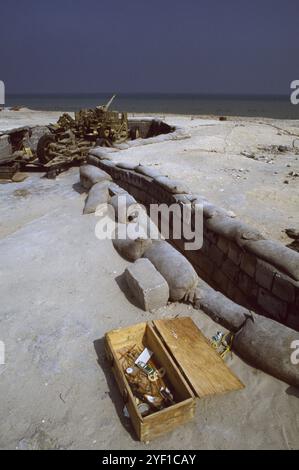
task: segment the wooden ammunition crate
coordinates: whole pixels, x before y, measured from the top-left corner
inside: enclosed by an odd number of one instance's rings
[[[149,441],[191,420],[195,413],[196,398],[240,389],[245,387],[226,365],[220,356],[189,317],[178,317],[180,318],[157,320],[111,331],[105,334],[105,344],[106,354],[124,401],[127,407],[133,426],[138,437],[142,441]],[[121,354],[125,348],[131,349],[134,345],[142,349],[146,347],[152,351],[156,367],[163,367],[166,371],[165,379],[174,396],[175,404],[143,418],[139,412],[132,392],[119,360]]]

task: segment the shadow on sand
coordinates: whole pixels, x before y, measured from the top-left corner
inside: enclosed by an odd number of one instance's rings
[[[121,423],[125,429],[131,436],[134,441],[137,441],[137,439],[130,421],[129,419],[125,417],[123,413],[124,403],[122,399],[111,369],[111,367],[106,358],[104,345],[105,343],[104,337],[93,342],[94,346],[97,356],[97,361],[105,375],[106,380],[109,390],[109,395],[114,405],[119,418]]]

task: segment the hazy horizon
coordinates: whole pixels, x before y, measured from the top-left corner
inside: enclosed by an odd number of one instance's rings
[[[212,97],[232,97],[265,98],[267,97],[272,98],[285,98],[289,99],[290,93],[285,94],[257,93],[227,93],[217,92],[213,93],[193,92],[186,91],[172,92],[152,92],[148,91],[128,92],[103,91],[95,92],[61,92],[14,92],[6,93],[6,96],[49,96],[53,95],[58,96],[87,96],[108,95],[112,96],[114,94],[117,96],[131,96],[129,95],[156,96],[160,95],[167,96],[174,96],[187,95],[191,96]]]

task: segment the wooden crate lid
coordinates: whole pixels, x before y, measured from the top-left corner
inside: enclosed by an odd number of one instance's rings
[[[166,346],[173,356],[192,387],[196,395],[199,397],[227,392],[244,388],[244,386],[238,378],[231,371],[217,352],[211,345],[190,317],[179,317],[174,319],[156,320],[152,322],[164,341]]]

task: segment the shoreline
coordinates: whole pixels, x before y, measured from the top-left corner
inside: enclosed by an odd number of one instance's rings
[[[7,108],[0,109],[0,133],[19,127],[26,126],[30,127],[47,125],[51,123],[56,122],[63,113],[67,113],[74,117],[74,112],[46,110],[39,110],[23,107],[18,110],[15,110]],[[191,121],[198,120],[203,121],[208,120],[219,121],[220,115],[212,114],[185,114],[157,112],[131,112],[127,114],[129,118],[139,117],[147,118],[145,117],[176,120],[180,119],[185,121],[187,120]],[[299,117],[296,119],[288,118],[290,119],[274,118],[259,116],[236,116],[225,116],[227,122],[232,122],[236,121],[243,122],[251,122],[256,123],[258,120],[264,123],[279,122],[285,122],[290,125],[298,128],[298,138],[299,136]]]

